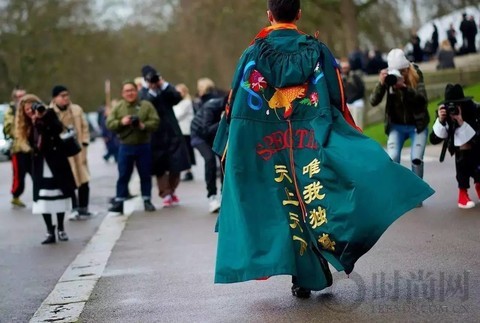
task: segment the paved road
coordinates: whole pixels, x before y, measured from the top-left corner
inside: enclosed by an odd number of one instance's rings
[[[453,159],[449,158],[442,164],[437,163],[439,149],[428,147],[425,179],[438,191],[423,207],[414,210],[392,225],[376,246],[358,262],[354,273],[347,280],[344,274],[337,273],[334,288],[315,293],[309,300],[300,300],[290,296],[290,277],[273,277],[266,281],[227,285],[213,285],[213,275],[215,260],[216,236],[213,231],[217,216],[208,213],[204,184],[201,178],[201,165],[195,168],[196,182],[182,183],[179,192],[182,204],[176,208],[159,210],[151,215],[138,210],[129,217],[124,231],[114,248],[107,265],[80,317],[80,322],[274,322],[319,321],[394,322],[416,321],[447,322],[454,321],[476,322],[480,316],[480,206],[472,210],[459,210],[456,206],[456,188]],[[51,290],[66,268],[94,231],[102,217],[83,223],[68,223],[67,229],[73,239],[68,243],[51,247],[39,246],[44,230],[42,221],[26,212],[11,211],[8,205],[7,185],[3,179],[7,165],[0,164],[3,203],[1,207],[2,225],[0,229],[0,322],[26,322]],[[115,169],[100,162],[99,146],[91,150],[94,178],[94,200],[98,210],[113,190]],[[160,205],[160,200],[156,197],[153,203]]]
[[[44,246],[39,243],[45,238],[46,230],[41,216],[31,214],[32,197],[31,180],[27,177],[27,188],[22,198],[29,206],[25,209],[11,209],[10,202],[11,165],[8,161],[0,163],[0,307],[0,322],[25,322],[29,320],[42,302],[52,290],[65,269],[82,249],[96,231],[104,216],[107,197],[113,194],[113,179],[117,170],[113,164],[106,165],[101,157],[103,146],[98,139],[91,147],[89,153],[90,167],[92,175],[91,188],[91,209],[100,213],[90,220],[78,222],[66,221],[66,229],[71,241],[49,246]]]
[[[464,211],[456,207],[456,186],[453,174],[454,165],[451,158],[443,164],[437,163],[439,148],[429,148],[427,152],[426,180],[437,190],[437,194],[426,202],[423,208],[415,209],[394,224],[371,251],[358,262],[354,273],[349,280],[341,273],[335,274],[336,283],[333,289],[315,293],[310,300],[300,300],[290,296],[290,277],[275,277],[266,281],[227,285],[212,284],[215,259],[216,236],[213,232],[216,216],[208,213],[206,202],[203,196],[203,182],[181,184],[180,196],[184,203],[176,209],[161,210],[153,215],[137,212],[130,217],[126,228],[116,246],[105,270],[81,316],[81,322],[319,322],[325,321],[386,322],[424,321],[437,322],[462,321],[473,322],[480,319],[480,261],[479,257],[480,237],[480,208]]]

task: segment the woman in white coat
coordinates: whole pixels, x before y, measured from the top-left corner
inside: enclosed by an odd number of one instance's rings
[[[190,158],[191,165],[196,165],[195,158],[193,147],[190,142],[190,126],[194,116],[193,102],[191,97],[189,93],[189,90],[185,84],[179,84],[176,86],[176,90],[181,93],[183,99],[178,104],[173,107],[175,115],[178,121],[181,130],[186,142]],[[182,180],[185,181],[189,181],[193,180],[193,175],[191,170],[187,170]]]

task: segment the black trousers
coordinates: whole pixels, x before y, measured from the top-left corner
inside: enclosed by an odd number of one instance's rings
[[[89,184],[88,182],[83,184],[78,188],[78,200],[75,192],[72,196],[72,205],[73,209],[81,209],[88,210],[89,200]]]
[[[29,153],[24,153],[21,152],[12,154],[12,160],[11,158],[13,174],[13,179],[11,191],[12,195],[16,198],[20,197],[23,193],[25,188],[25,178],[27,173],[32,175],[32,155]]]
[[[480,183],[480,151],[473,149],[468,150],[456,150],[455,153],[456,175],[457,182],[460,189],[466,189],[470,188],[470,178],[473,178],[475,183]]]
[[[217,194],[217,186],[216,182],[217,178],[217,155],[213,152],[212,147],[204,142],[199,144],[195,145],[195,147],[200,153],[204,159],[205,163],[205,178],[207,190],[207,197],[209,197]]]
[[[194,155],[194,150],[191,144],[191,136],[189,135],[184,135],[184,137],[186,144],[190,160],[191,166],[196,165],[195,154]]]

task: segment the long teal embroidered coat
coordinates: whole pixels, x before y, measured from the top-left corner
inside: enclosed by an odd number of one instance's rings
[[[225,173],[222,202],[218,222],[218,242],[215,283],[232,283],[278,275],[295,275],[300,286],[314,290],[320,290],[332,284],[327,261],[337,270],[351,273],[356,261],[373,246],[387,228],[399,217],[433,194],[433,190],[409,170],[393,162],[380,146],[347,123],[341,113],[342,89],[337,77],[338,67],[327,47],[314,38],[291,29],[274,30],[266,37],[257,39],[244,53],[237,67],[226,114],[222,120],[215,141],[214,150],[224,157]]]

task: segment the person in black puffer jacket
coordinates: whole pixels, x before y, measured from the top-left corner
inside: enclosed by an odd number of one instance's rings
[[[207,197],[209,200],[209,211],[213,213],[219,210],[220,206],[220,199],[217,193],[217,157],[212,149],[213,143],[218,127],[220,120],[225,108],[226,96],[215,97],[214,93],[214,85],[212,81],[207,79],[201,79],[199,82],[199,93],[201,101],[194,118],[191,124],[191,145],[200,152],[205,161],[205,178],[207,189]],[[208,85],[204,87],[204,83]]]

